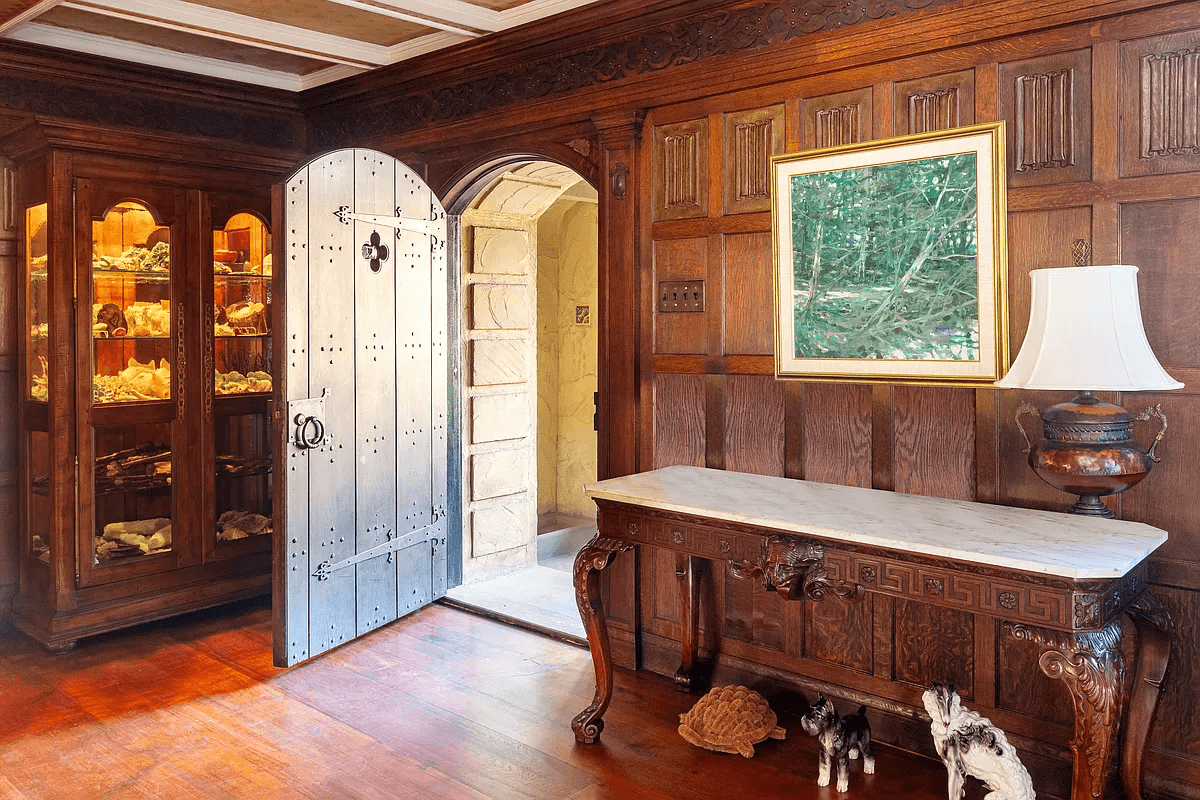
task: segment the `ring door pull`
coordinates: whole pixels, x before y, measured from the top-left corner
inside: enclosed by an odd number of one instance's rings
[[[295,446],[300,449],[312,449],[318,447],[325,441],[325,427],[322,421],[314,415],[298,414],[292,419],[295,426],[294,441]]]

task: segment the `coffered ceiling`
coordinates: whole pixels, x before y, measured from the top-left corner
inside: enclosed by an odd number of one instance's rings
[[[78,51],[133,62],[294,91],[306,89],[589,4],[594,0],[194,0],[0,0],[0,38]]]

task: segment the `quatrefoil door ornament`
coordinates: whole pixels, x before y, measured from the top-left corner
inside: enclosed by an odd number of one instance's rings
[[[389,249],[386,245],[381,243],[381,238],[377,231],[373,231],[368,242],[362,245],[362,256],[370,262],[369,265],[372,271],[378,273],[389,256]]]

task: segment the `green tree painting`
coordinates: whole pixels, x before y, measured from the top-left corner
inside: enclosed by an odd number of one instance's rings
[[[969,153],[874,166],[791,176],[795,357],[838,359],[920,359],[966,361],[979,359],[976,153]]]

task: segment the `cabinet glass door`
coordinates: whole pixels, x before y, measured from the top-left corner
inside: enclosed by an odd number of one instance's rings
[[[216,475],[214,484],[216,556],[269,546],[267,537],[257,543],[241,542],[271,533],[272,507],[270,472],[272,463],[270,417],[273,377],[271,338],[272,272],[271,233],[262,219],[253,213],[239,213],[230,218],[223,228],[213,231],[213,348],[215,405],[213,436]]]
[[[81,481],[92,478],[91,514],[81,514],[81,525],[91,519],[94,548],[91,566],[101,570],[97,579],[104,579],[103,570],[148,559],[147,569],[169,568],[172,564],[155,557],[171,553],[173,546],[174,487],[173,476],[174,423],[178,411],[172,397],[182,397],[173,380],[173,366],[184,354],[179,328],[184,317],[173,304],[171,229],[149,205],[132,200],[114,204],[92,221],[90,336],[92,360],[91,442],[94,462],[81,471]]]
[[[50,518],[50,442],[47,430],[48,372],[50,307],[49,294],[48,203],[40,203],[26,209],[24,225],[25,288],[24,309],[25,315],[23,331],[27,331],[24,374],[28,379],[24,388],[24,399],[38,402],[41,414],[31,409],[25,413],[24,448],[25,467],[30,478],[24,513],[26,542],[24,552],[40,562],[48,564],[51,556]]]
[[[30,376],[30,386],[26,387],[27,397],[44,403],[48,397],[49,311],[49,284],[47,204],[42,203],[26,209],[24,253],[26,260],[26,328],[28,332],[27,361],[25,374]]]

